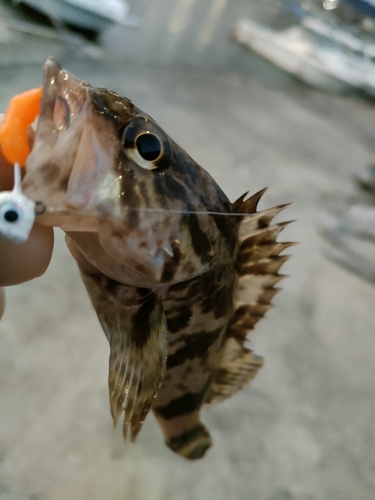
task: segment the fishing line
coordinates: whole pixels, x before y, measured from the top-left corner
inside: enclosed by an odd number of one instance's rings
[[[126,208],[126,211],[140,212],[159,213],[170,213],[178,215],[180,214],[185,215],[210,215],[217,216],[236,217],[253,216],[258,215],[262,213],[262,211],[250,213],[248,212],[244,213],[240,213],[207,211],[196,211],[186,210],[170,209],[158,208],[136,207]],[[82,216],[96,216],[92,212],[82,211],[77,211],[67,208],[47,207],[44,213],[58,214],[59,212],[72,214]],[[271,208],[285,208],[294,204],[286,204],[285,205],[281,205]],[[267,213],[263,214],[267,217]],[[266,208],[265,212],[267,212]]]

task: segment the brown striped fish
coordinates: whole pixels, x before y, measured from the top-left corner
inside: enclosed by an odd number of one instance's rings
[[[24,193],[34,200],[42,200],[48,210],[38,219],[43,224],[61,227],[67,234],[67,244],[78,264],[82,278],[110,346],[109,367],[109,395],[111,412],[115,426],[124,413],[123,428],[124,438],[134,441],[148,413],[153,412],[163,431],[167,446],[186,459],[199,459],[211,445],[210,434],[200,420],[203,406],[221,401],[237,393],[251,380],[264,361],[245,346],[246,337],[271,306],[271,300],[278,290],[275,286],[282,278],[278,271],[289,256],[279,254],[293,243],[275,241],[286,223],[271,224],[272,220],[286,205],[257,212],[257,205],[264,191],[247,198],[247,193],[232,204],[212,177],[166,134],[151,117],[135,106],[130,100],[104,88],[95,88],[61,69],[56,61],[49,57],[45,64],[41,109],[33,148],[27,162],[27,171],[23,184]]]

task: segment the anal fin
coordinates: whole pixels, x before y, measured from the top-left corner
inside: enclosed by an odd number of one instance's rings
[[[212,385],[206,400],[206,404],[216,404],[234,395],[242,389],[253,379],[257,372],[262,366],[264,361],[262,357],[256,355],[250,350],[241,345],[235,338],[231,337],[227,339],[224,349],[223,357],[215,381]]]

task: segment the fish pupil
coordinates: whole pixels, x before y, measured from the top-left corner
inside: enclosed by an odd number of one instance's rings
[[[149,133],[143,134],[138,137],[136,141],[137,150],[143,159],[149,161],[154,161],[160,156],[162,148],[160,141],[155,135]]]
[[[16,210],[11,209],[9,210],[7,210],[4,214],[4,219],[8,222],[12,223],[17,221],[19,217],[19,215]]]

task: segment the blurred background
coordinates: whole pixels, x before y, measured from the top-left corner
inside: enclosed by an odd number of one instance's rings
[[[41,84],[43,59],[53,54],[66,69],[95,86],[107,87],[128,97],[153,117],[199,163],[211,173],[232,201],[249,189],[251,193],[268,186],[260,208],[288,202],[296,202],[281,217],[298,220],[284,231],[281,239],[301,242],[283,271],[291,275],[274,301],[276,306],[252,333],[251,347],[267,361],[254,382],[232,399],[204,412],[203,419],[213,435],[214,446],[203,460],[188,464],[167,449],[153,416],[149,416],[135,445],[124,445],[119,431],[113,432],[108,402],[107,371],[109,350],[79,277],[74,261],[66,250],[62,231],[56,231],[56,246],[50,268],[42,278],[7,290],[7,309],[0,326],[0,500],[211,500],[237,499],[250,500],[373,500],[375,496],[375,287],[375,172],[374,107],[375,85],[375,2],[371,0],[127,0],[52,0],[4,1],[0,2],[0,110],[4,112],[12,95]]]

